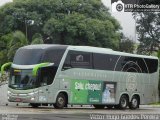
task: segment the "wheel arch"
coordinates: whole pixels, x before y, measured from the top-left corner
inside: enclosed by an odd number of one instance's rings
[[[56,95],[56,99],[57,97],[60,93],[61,93],[65,95],[66,99],[66,105],[67,105],[69,101],[68,92],[64,90],[60,91],[58,91]]]
[[[119,97],[119,101],[121,97],[123,95],[125,95],[128,99],[129,102],[130,98],[130,97],[128,93],[124,92],[125,93],[121,93]]]
[[[139,102],[139,105],[141,101],[140,96],[140,94],[139,93],[136,93],[132,94],[132,95],[130,99],[130,102],[134,96],[138,98]]]

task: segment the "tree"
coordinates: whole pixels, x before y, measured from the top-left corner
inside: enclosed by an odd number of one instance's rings
[[[0,37],[0,66],[3,64],[8,61],[8,59],[6,55],[7,55],[8,50],[10,41],[13,37],[14,36],[10,33],[11,34],[7,34]]]
[[[106,47],[110,47],[114,49],[118,49],[119,41],[120,40],[118,30],[119,32],[120,27],[119,23],[111,16],[106,7],[104,7],[100,0],[22,0],[24,1],[18,0],[14,0],[14,2],[6,5],[0,9],[0,33],[6,34],[14,31],[19,30],[23,32],[27,38],[30,43],[32,38],[35,33],[40,33],[44,39],[49,38],[49,40],[44,43],[54,43],[65,44],[84,45],[88,45]]]
[[[9,61],[12,61],[15,53],[17,49],[26,45],[33,44],[43,44],[43,40],[41,34],[37,33],[33,36],[33,40],[29,43],[25,35],[20,31],[15,31],[13,34],[13,38],[11,40],[9,44],[7,57]]]
[[[43,44],[44,43],[43,40],[42,35],[39,33],[37,33],[33,35],[31,44]]]
[[[159,82],[158,86],[159,92],[159,98],[160,96],[160,68],[159,71]],[[157,56],[159,59],[159,69],[160,67],[160,49],[159,51],[158,49]]]
[[[123,39],[120,43],[119,50],[120,51],[130,53],[134,53],[135,47],[135,43],[131,40],[128,38]]]
[[[10,42],[9,44],[9,48],[7,56],[9,61],[13,61],[12,60],[17,49],[28,44],[28,42],[24,34],[20,31],[17,31],[13,33],[13,38]]]
[[[160,17],[160,13],[152,12],[145,12],[143,13],[134,13],[134,17],[136,20],[137,25],[136,27],[137,31],[138,39],[140,43],[139,47],[138,48],[138,53],[142,54],[146,54],[150,55],[154,53],[156,51],[160,49],[160,20],[159,22]]]

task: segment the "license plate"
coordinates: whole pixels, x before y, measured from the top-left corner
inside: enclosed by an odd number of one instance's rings
[[[22,99],[18,98],[17,97],[16,102],[20,102],[21,100]]]

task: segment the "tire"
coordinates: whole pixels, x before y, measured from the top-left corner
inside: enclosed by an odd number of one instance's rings
[[[105,106],[109,109],[112,109],[113,107],[113,105],[107,105]]]
[[[119,102],[119,108],[122,109],[126,109],[128,106],[129,101],[127,96],[126,95],[122,95]]]
[[[30,103],[30,105],[34,108],[38,108],[40,105],[41,104],[35,103]]]
[[[129,105],[130,110],[131,109],[135,109],[139,108],[139,102],[140,104],[139,99],[139,98],[135,96],[133,96]]]
[[[104,109],[105,106],[103,105],[92,105],[96,108],[94,109]]]
[[[54,105],[55,108],[58,109],[63,109],[65,107],[67,103],[66,102],[66,98],[64,94],[63,93],[59,93],[56,99],[56,103]]]

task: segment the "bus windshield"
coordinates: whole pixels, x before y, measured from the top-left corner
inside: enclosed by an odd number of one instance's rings
[[[44,67],[40,69],[39,68],[38,75],[39,76],[33,76],[33,74],[32,69],[19,69],[11,68],[9,84],[9,87],[15,89],[19,89],[23,90],[36,88],[42,86],[44,86],[52,84],[57,70],[57,67],[51,66],[47,66],[49,67]]]
[[[41,49],[21,49],[17,51],[13,61],[14,64],[25,65],[31,65],[40,63],[43,53],[43,50]]]
[[[36,87],[37,86],[36,83],[37,83],[36,80],[37,80],[35,76],[34,78],[32,75],[32,71],[31,69],[27,70],[29,69],[25,70],[14,70],[11,72],[11,76],[9,77],[11,77],[9,83],[9,87],[16,89],[31,89]]]

